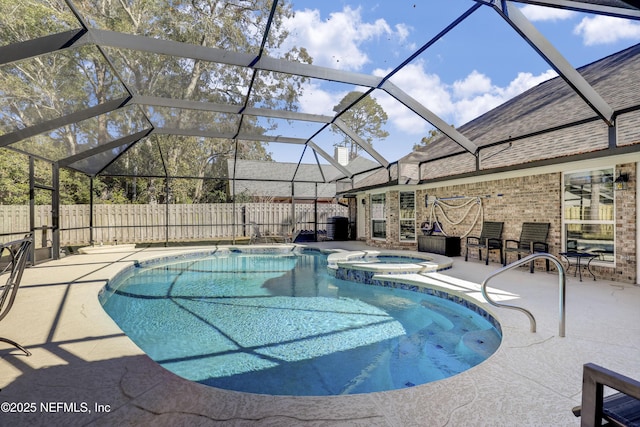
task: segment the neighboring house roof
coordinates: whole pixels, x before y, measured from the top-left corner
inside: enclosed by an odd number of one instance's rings
[[[330,164],[281,163],[252,160],[235,160],[236,169],[234,174],[234,160],[230,159],[227,163],[231,189],[235,194],[245,193],[255,196],[282,197],[291,197],[292,192],[291,183],[295,177],[295,187],[293,194],[297,197],[308,197],[333,198],[336,194],[336,181],[343,177],[342,172]],[[346,167],[351,173],[362,175],[355,175],[354,180],[362,179],[369,174],[372,169],[379,167],[378,163],[362,157],[356,157]]]
[[[607,134],[607,126],[577,93],[560,77],[555,77],[530,89],[458,128],[460,132],[483,150],[498,144],[496,152],[511,143],[513,147],[508,150],[508,164],[504,159],[502,164],[495,164],[494,167],[527,163],[532,161],[577,154],[609,148],[606,140],[599,145],[583,143],[585,139],[595,139]],[[618,114],[640,110],[640,44],[577,69],[585,79]],[[428,179],[469,172],[475,162],[474,157],[444,135],[399,160],[399,164],[413,164],[454,155],[445,167],[432,167]],[[387,171],[382,171],[372,175],[358,183],[359,188],[384,185],[389,181]],[[626,114],[635,121],[632,127],[627,118],[625,132],[626,144],[640,142],[640,135],[629,132],[626,128],[640,128],[640,114]],[[558,131],[569,128],[571,132],[558,137]]]

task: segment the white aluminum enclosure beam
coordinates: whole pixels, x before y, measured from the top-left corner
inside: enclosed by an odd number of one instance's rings
[[[87,36],[86,31],[82,29],[78,29],[49,35],[31,40],[15,43],[0,47],[0,65],[23,60],[33,57],[66,49],[72,47],[77,47],[91,42]]]
[[[608,104],[593,88],[584,78],[536,28],[531,23],[518,8],[514,6],[512,1],[502,0],[498,6],[498,1],[493,1],[493,7],[512,27],[517,32],[526,40],[569,85],[590,107],[599,116],[610,126],[614,126],[614,110]]]
[[[380,154],[367,142],[363,139],[356,133],[341,119],[337,118],[334,122],[335,125],[350,138],[354,141],[364,150],[370,155],[379,163],[386,168],[390,163]]]
[[[240,114],[282,119],[300,121],[305,121],[323,123],[331,123],[334,117],[330,116],[304,113],[294,111],[278,110],[259,108],[244,108],[238,105],[219,104],[197,101],[150,96],[134,95],[131,103],[142,105],[158,106],[163,107],[215,112],[229,114]]]
[[[337,169],[344,174],[345,177],[352,178],[353,173],[351,172],[339,163],[330,155],[312,141],[308,141],[307,145],[312,148],[315,152],[319,154],[332,165]]]
[[[623,18],[634,19],[640,19],[640,9],[633,6],[631,1],[601,1],[597,3],[575,0],[512,0],[515,2],[563,9],[568,10],[591,13]],[[620,4],[625,3],[625,5]]]
[[[419,102],[408,95],[388,80],[382,85],[382,89],[415,113],[430,123],[467,151],[475,156],[478,150],[477,144],[475,144],[453,127],[445,122],[438,116],[425,107]]]
[[[159,128],[155,128],[153,133],[158,134],[184,136],[204,137],[205,138],[235,139],[249,141],[268,142],[285,143],[303,145],[307,143],[307,139],[300,138],[284,137],[280,135],[246,134],[237,134],[230,132],[225,132],[209,131],[198,129]]]
[[[130,99],[129,95],[116,99],[78,111],[25,128],[9,133],[0,136],[0,147],[4,147],[17,142],[45,132],[54,130],[64,126],[76,123],[116,110],[125,106]]]
[[[229,65],[283,73],[369,87],[376,87],[381,81],[381,77],[350,72],[312,65],[263,56],[254,64],[256,56],[252,54],[237,52],[233,52],[215,48],[184,43],[168,40],[162,40],[149,37],[126,34],[103,30],[91,29],[91,35],[98,45],[140,51],[172,56],[195,59]]]
[[[239,114],[242,106],[227,104],[218,104],[200,101],[196,101],[153,96],[148,96],[136,94],[132,98],[131,103],[140,105],[141,106],[147,105],[151,106],[205,111],[218,112],[228,114]]]
[[[256,108],[248,107],[243,110],[243,114],[263,117],[274,118],[298,121],[305,121],[329,124],[333,120],[333,116],[319,115],[317,114],[301,113],[295,111],[275,110],[260,108]]]
[[[151,128],[128,135],[85,151],[72,156],[67,157],[59,162],[59,165],[66,167],[71,165],[76,162],[80,161],[109,150],[132,144],[147,136],[151,133],[152,129]]]

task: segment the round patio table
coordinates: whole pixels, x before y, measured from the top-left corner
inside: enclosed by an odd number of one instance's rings
[[[590,270],[590,265],[593,260],[599,257],[599,255],[591,253],[574,251],[570,251],[568,252],[563,252],[559,253],[562,257],[566,259],[568,265],[567,272],[568,272],[572,264],[571,259],[575,259],[575,262],[573,264],[575,266],[574,277],[578,274],[581,282],[582,280],[581,260],[587,260],[586,267],[588,271],[592,276],[595,281],[597,276]],[[582,261],[583,265],[584,267],[584,261]]]

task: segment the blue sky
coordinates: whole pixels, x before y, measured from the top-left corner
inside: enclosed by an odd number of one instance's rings
[[[418,100],[448,123],[459,126],[543,81],[556,76],[549,65],[491,8],[483,6],[392,78],[392,82]],[[309,1],[293,0],[295,16],[285,23],[291,34],[285,47],[304,46],[313,58],[314,64],[360,73],[384,76],[474,4],[472,0],[422,1],[396,1],[361,2],[342,0]],[[521,10],[544,36],[551,41],[573,66],[580,67],[640,42],[640,22],[528,5],[520,5]],[[406,154],[433,127],[392,99],[381,94],[376,98],[390,117],[385,128],[391,135],[384,140],[374,142],[374,148],[390,161],[394,161]],[[304,89],[299,108],[301,112],[333,115],[332,107],[349,91],[358,88],[314,80]],[[295,150],[280,149],[271,144],[275,159],[281,161],[298,161],[301,155]],[[332,144],[336,137],[326,132],[313,140],[332,154]],[[308,137],[314,126],[310,126],[294,136]]]

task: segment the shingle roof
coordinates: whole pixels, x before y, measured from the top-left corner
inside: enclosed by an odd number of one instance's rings
[[[583,120],[597,118],[595,112],[559,76],[538,85],[458,128],[459,131],[481,147],[550,129],[567,125]],[[578,69],[581,74],[615,111],[636,107],[640,105],[640,43],[625,50],[602,59]],[[401,161],[418,162],[464,151],[446,137],[441,137],[430,144],[404,157]]]
[[[295,193],[297,197],[315,197],[317,184],[318,197],[325,198],[333,198],[336,193],[336,184],[332,181],[340,178],[343,174],[331,164],[309,164],[301,163],[298,168],[298,163],[282,163],[246,160],[237,159],[235,173],[233,168],[234,160],[228,160],[229,179],[235,177],[235,194],[246,192],[255,196],[290,197],[292,192],[290,181],[293,181],[295,175],[296,186]],[[357,157],[350,162],[346,169],[356,174],[368,171],[379,166],[377,163],[362,157]],[[356,182],[368,174],[354,176]]]

